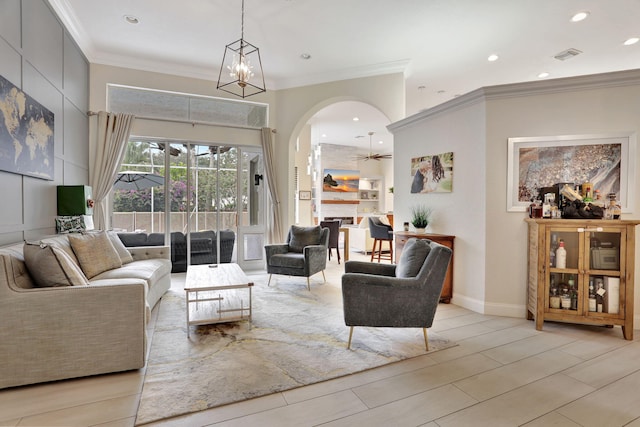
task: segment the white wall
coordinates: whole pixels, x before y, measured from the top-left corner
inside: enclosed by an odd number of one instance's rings
[[[361,101],[376,107],[391,121],[398,120],[405,116],[404,79],[402,73],[386,75],[327,83],[277,91],[268,91],[250,98],[250,101],[269,103],[269,126],[277,130],[274,136],[274,150],[277,167],[277,184],[282,190],[279,195],[284,233],[294,221],[294,184],[293,167],[295,163],[295,143],[303,128],[314,114],[328,105],[342,101]],[[97,64],[91,64],[90,109],[94,111],[105,110],[107,106],[106,84],[110,83],[210,96],[230,97],[216,89],[215,81],[196,79]],[[133,135],[160,136],[172,138],[186,138],[197,141],[221,141],[251,145],[260,145],[260,132],[213,126],[183,124],[144,120],[136,120],[132,131]],[[90,125],[91,134],[94,135],[96,120],[91,120]]]
[[[507,139],[513,137],[599,134],[623,132],[637,132],[640,127],[640,69],[626,72],[484,88],[391,125],[395,138],[395,219],[398,224],[408,220],[410,207],[418,196],[436,210],[431,231],[455,235],[454,303],[485,313],[521,317],[526,315],[527,245],[525,212],[506,212],[507,175]],[[414,156],[444,152],[454,151],[454,173],[453,194],[410,195],[409,159]],[[624,215],[626,219],[640,219],[640,197],[636,196],[632,212]],[[635,276],[640,278],[640,241],[636,238]],[[637,172],[631,179],[630,191],[637,192],[640,182]],[[638,322],[640,310],[640,292],[635,292],[635,317]],[[635,163],[640,166],[640,155],[637,150]]]
[[[433,209],[432,219],[427,232],[455,235],[454,285],[452,302],[482,312],[485,293],[484,273],[485,267],[485,201],[487,189],[484,181],[485,147],[485,104],[477,100],[442,112],[425,112],[389,126],[394,136],[394,223],[396,231],[401,229],[403,223],[411,221],[411,207],[424,204]],[[410,194],[412,178],[410,172],[411,158],[450,152],[454,152],[453,169],[453,192],[447,193]]]
[[[601,134],[621,132],[637,132],[640,128],[640,69],[632,72],[604,74],[583,88],[573,88],[572,82],[579,82],[583,79],[563,79],[567,85],[567,90],[542,93],[531,92],[527,85],[527,93],[516,97],[501,97],[487,101],[487,186],[497,189],[487,194],[487,274],[486,309],[488,313],[516,312],[522,314],[526,313],[526,242],[527,232],[524,213],[506,213],[507,157],[507,141],[508,137]],[[625,219],[640,219],[640,199],[637,194],[640,183],[637,172],[631,181],[630,190],[636,193],[635,205],[631,207],[632,213],[623,215]],[[636,267],[635,318],[640,316],[640,274],[640,247],[636,242]],[[635,158],[636,165],[640,165],[640,158]],[[618,81],[624,76],[629,76],[627,80]],[[636,226],[636,237],[639,232]]]
[[[295,141],[301,130],[315,113],[327,106],[337,102],[346,101],[360,101],[371,105],[378,109],[392,122],[401,119],[405,115],[404,78],[402,73],[340,81],[277,91],[275,107],[276,149],[277,164],[293,164],[293,153],[292,149],[295,145]],[[285,231],[293,221],[293,177],[290,168],[278,168],[278,185],[285,191],[280,195],[281,209]]]

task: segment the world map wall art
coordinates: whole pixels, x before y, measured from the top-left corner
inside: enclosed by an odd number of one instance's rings
[[[23,175],[49,180],[54,180],[54,114],[18,88],[5,78],[0,75],[0,170]]]

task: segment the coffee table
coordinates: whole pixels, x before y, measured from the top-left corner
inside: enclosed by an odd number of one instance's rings
[[[185,284],[187,325],[188,337],[190,336],[190,326],[247,320],[251,327],[252,309],[252,289],[254,283],[250,282],[242,270],[237,264],[207,265],[192,265],[188,267]]]

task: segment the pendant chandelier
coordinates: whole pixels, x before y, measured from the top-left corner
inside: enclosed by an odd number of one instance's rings
[[[264,92],[266,89],[259,50],[256,46],[244,40],[244,0],[242,0],[241,23],[241,39],[226,45],[218,80],[217,87],[219,89],[243,98]]]

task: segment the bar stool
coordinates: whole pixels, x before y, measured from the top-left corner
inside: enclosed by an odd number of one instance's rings
[[[383,259],[388,260],[393,264],[393,229],[390,225],[384,224],[378,217],[368,217],[369,223],[370,235],[374,240],[373,249],[371,253],[371,261],[373,263],[376,252],[376,247],[378,247],[377,254],[378,264]],[[382,253],[382,241],[389,241],[389,251],[388,255]]]

